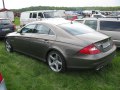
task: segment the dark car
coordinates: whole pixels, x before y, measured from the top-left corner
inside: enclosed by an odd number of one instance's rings
[[[107,36],[95,31],[87,26],[79,23],[75,23],[70,21],[58,19],[49,20],[36,22],[31,23],[22,28],[20,31],[8,34],[6,37],[6,49],[8,52],[17,51],[26,54],[44,61],[48,63],[49,66],[53,71],[58,72],[64,71],[67,68],[93,68],[97,69],[97,70],[111,62],[114,57],[115,53],[116,47],[113,43],[110,37]]]
[[[84,19],[84,22],[83,23],[88,26],[96,30],[97,31],[107,35],[111,37],[112,37],[113,40],[117,47],[120,47],[120,20],[118,20],[115,18],[100,18],[102,19],[98,18],[100,19],[92,18],[88,18]]]
[[[7,34],[11,32],[14,32],[15,30],[16,29],[14,24],[8,19],[0,18],[0,38],[4,38],[6,35]]]

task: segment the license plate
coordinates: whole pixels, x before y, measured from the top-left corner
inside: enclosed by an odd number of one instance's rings
[[[102,44],[103,46],[103,48],[108,48],[106,47],[110,46],[110,42],[108,41]]]
[[[11,29],[7,28],[6,29],[2,29],[2,31],[9,31]]]

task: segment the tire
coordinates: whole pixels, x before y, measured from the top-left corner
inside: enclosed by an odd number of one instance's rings
[[[7,52],[13,52],[13,48],[7,39],[6,41],[5,39],[5,47]]]
[[[47,59],[47,61],[50,69],[54,71],[55,72],[64,72],[66,69],[65,59],[64,59],[63,55],[56,51],[52,51],[48,54]]]

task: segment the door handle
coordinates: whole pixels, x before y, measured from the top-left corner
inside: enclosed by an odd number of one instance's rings
[[[42,40],[46,43],[49,43],[49,40],[46,39]]]

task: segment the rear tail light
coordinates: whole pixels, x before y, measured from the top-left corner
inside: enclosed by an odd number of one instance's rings
[[[86,47],[85,47],[79,51],[79,53],[84,54],[93,54],[91,55],[95,54],[99,54],[101,51],[97,48],[96,48],[94,44],[92,44],[90,45]]]
[[[3,78],[1,72],[0,75],[0,84],[2,82]]]

